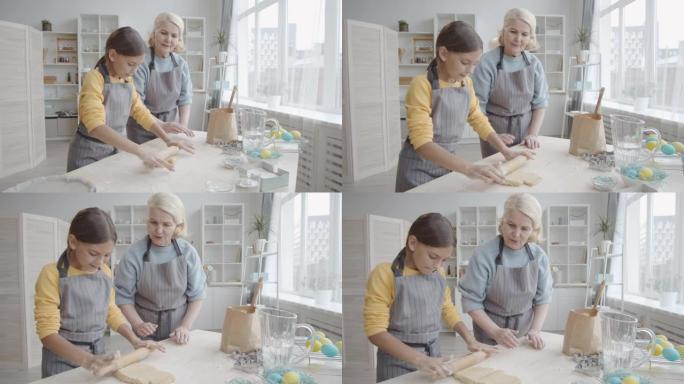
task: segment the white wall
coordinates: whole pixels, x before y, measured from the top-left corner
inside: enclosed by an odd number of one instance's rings
[[[20,1],[0,0],[0,20],[30,25],[39,30],[41,29],[41,19],[51,20],[53,31],[77,32],[77,19],[80,14],[110,14],[119,15],[119,22],[121,26],[130,26],[136,29],[146,40],[152,30],[154,18],[161,12],[168,11],[175,13],[181,16],[200,17],[206,17],[206,43],[207,57],[214,55],[218,48],[213,43],[214,35],[217,30],[222,6],[222,0],[176,0],[154,1],[122,0],[115,1],[95,0],[71,0],[65,1],[43,0],[24,0]],[[191,129],[201,130],[204,105],[204,93],[194,92],[190,124]]]
[[[394,30],[398,29],[397,21],[402,19],[408,22],[410,31],[433,31],[433,18],[436,13],[472,13],[476,15],[476,29],[482,38],[487,51],[488,42],[495,37],[503,21],[503,16],[508,9],[515,7],[524,7],[537,14],[565,15],[566,52],[566,65],[569,57],[574,54],[574,35],[581,21],[582,0],[520,0],[513,2],[502,0],[461,1],[445,0],[428,0],[418,1],[396,0],[343,0],[343,19],[351,19],[384,25]],[[541,134],[559,136],[561,132],[565,94],[551,94],[545,120],[541,130]]]

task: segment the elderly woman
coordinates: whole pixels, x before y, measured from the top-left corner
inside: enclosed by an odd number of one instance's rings
[[[485,112],[492,126],[504,143],[509,146],[522,143],[532,150],[540,147],[537,137],[544,119],[545,109],[548,105],[548,87],[542,64],[535,56],[525,51],[537,48],[535,31],[536,27],[536,18],[529,10],[514,7],[505,14],[503,28],[495,42],[496,47],[484,54],[472,77],[474,86],[481,108]],[[481,141],[482,156],[486,157],[499,152],[486,141]]]
[[[186,344],[189,340],[189,332],[200,311],[202,300],[206,295],[206,280],[197,251],[189,242],[180,238],[186,234],[187,226],[184,204],[177,196],[169,193],[156,193],[150,197],[147,203],[148,207],[147,236],[131,245],[118,267],[115,278],[116,302],[138,336],[157,341],[171,337],[177,344]]]
[[[179,16],[169,12],[163,12],[156,17],[153,30],[148,41],[149,49],[142,64],[138,68],[134,76],[135,87],[145,105],[155,117],[164,122],[171,122],[178,121],[182,127],[188,128],[192,98],[192,84],[187,63],[182,57],[176,54],[184,49],[182,37],[184,28],[183,20]],[[139,144],[157,138],[145,130],[133,119],[128,119],[127,134],[129,139]]]
[[[522,193],[510,196],[505,202],[504,213],[499,225],[500,235],[476,248],[469,262],[464,278],[459,281],[459,289],[462,294],[462,309],[472,317],[474,336],[478,341],[488,344],[497,344],[510,348],[518,346],[520,337],[525,337],[535,349],[541,349],[545,346],[540,333],[546,317],[552,293],[552,282],[547,255],[536,242],[541,240],[542,209],[538,201],[531,195]]]

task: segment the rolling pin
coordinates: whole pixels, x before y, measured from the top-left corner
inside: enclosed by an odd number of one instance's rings
[[[457,359],[447,363],[447,365],[452,371],[452,373],[456,373],[456,372],[475,365],[481,362],[487,358],[487,354],[483,351],[479,351],[471,354],[465,357]]]
[[[98,369],[94,376],[100,377],[111,373],[122,368],[137,362],[143,360],[149,356],[151,352],[151,350],[147,348],[139,348],[132,352],[122,356],[114,360],[109,364]]]
[[[504,162],[500,167],[504,176],[505,176],[513,172],[523,166],[528,160],[527,156],[521,155],[511,160]]]

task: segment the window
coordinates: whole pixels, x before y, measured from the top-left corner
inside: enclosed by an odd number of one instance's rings
[[[684,252],[681,248],[684,243],[681,239],[681,235],[684,231],[684,203],[682,196],[675,193],[639,194],[627,202],[625,216],[626,221],[623,250],[627,267],[626,280],[626,293],[657,300],[663,291],[679,291],[679,303],[683,303],[684,284],[682,284],[684,264]]]
[[[684,51],[684,30],[681,26],[680,16],[684,8],[680,0],[600,0],[600,9],[599,31],[602,62],[602,72],[601,76],[606,87],[606,99],[633,105],[639,97],[649,99],[649,108],[674,112],[684,112],[684,63],[681,58]]]
[[[337,113],[341,113],[341,0],[240,0],[238,4],[238,46],[239,82],[244,98],[265,102],[280,98],[282,104],[295,107]]]
[[[341,207],[340,194],[320,193],[286,195],[279,203],[280,227],[280,291],[302,297],[313,298],[325,291],[332,291],[331,302],[341,303]]]

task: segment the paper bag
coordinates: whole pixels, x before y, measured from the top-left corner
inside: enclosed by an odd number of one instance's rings
[[[208,125],[206,142],[213,145],[215,140],[221,140],[225,142],[233,141],[238,139],[238,133],[234,110],[233,108],[217,108],[211,110]]]
[[[572,130],[571,132],[569,153],[577,156],[585,153],[594,154],[606,151],[606,146],[605,133],[602,114],[584,114],[576,115],[573,119]]]
[[[243,353],[247,353],[255,350],[261,348],[260,326],[259,319],[254,307],[250,306],[242,306],[238,307],[228,307],[225,314],[222,332],[221,347],[221,351],[228,353],[238,350]]]
[[[568,317],[565,330],[562,350],[564,354],[571,355],[578,353],[586,355],[600,353],[602,349],[601,328],[600,319],[598,315],[594,316],[590,316],[591,308],[570,310]]]

